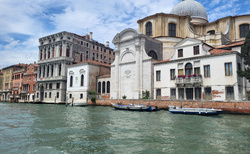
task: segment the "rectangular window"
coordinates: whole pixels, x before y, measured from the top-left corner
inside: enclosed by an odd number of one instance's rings
[[[226,99],[229,100],[234,100],[234,88],[232,87],[226,87]]]
[[[49,98],[51,98],[51,92],[49,92]]]
[[[232,76],[232,63],[225,63],[225,76]]]
[[[194,55],[199,55],[199,46],[194,46],[193,49]]]
[[[57,92],[57,98],[59,98],[59,92]]]
[[[184,99],[184,88],[179,88],[178,91],[179,95],[179,99],[182,99],[180,98]]]
[[[194,74],[199,75],[200,73],[200,67],[196,67],[198,68],[194,68]]]
[[[175,100],[176,98],[176,89],[170,89],[170,98],[171,100]]]
[[[178,58],[183,57],[183,49],[179,49],[178,52]]]
[[[200,100],[201,98],[201,88],[195,88],[195,98],[196,100]]]
[[[72,94],[69,94],[69,98],[72,98]]]
[[[210,65],[205,65],[204,68],[204,77],[206,78],[210,77]]]
[[[45,92],[45,98],[47,98],[47,92]]]
[[[156,99],[161,99],[161,89],[156,89]]]
[[[185,75],[183,73],[183,69],[179,69],[178,71],[178,75]]]
[[[57,84],[56,88],[59,89],[60,89],[60,83],[57,83]]]
[[[170,76],[171,80],[175,80],[175,69],[170,69],[170,73],[171,77]]]
[[[156,81],[161,81],[161,71],[156,71]]]
[[[83,99],[83,94],[80,94],[80,99]]]
[[[206,87],[205,89],[204,87],[205,94],[204,95],[204,99],[207,100],[211,100],[212,98],[212,94],[211,87]]]

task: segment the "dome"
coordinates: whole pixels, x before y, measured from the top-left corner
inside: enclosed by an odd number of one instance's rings
[[[184,16],[188,15],[192,17],[191,18],[195,20],[194,23],[195,24],[207,23],[207,14],[206,10],[203,5],[198,2],[194,0],[182,0],[182,2],[181,2],[174,7],[170,13],[173,14],[179,15],[180,16]],[[196,20],[199,19],[200,19],[200,21]]]

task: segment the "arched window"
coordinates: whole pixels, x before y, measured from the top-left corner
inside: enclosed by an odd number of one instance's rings
[[[53,72],[54,66],[52,64],[51,69],[51,77],[53,77]]]
[[[240,38],[245,38],[247,35],[249,31],[249,24],[243,24],[239,26],[240,30]]]
[[[214,35],[215,34],[215,30],[211,30],[206,33],[209,33],[210,35]]]
[[[176,37],[176,24],[172,23],[169,23],[169,36],[174,37]]]
[[[101,82],[98,82],[98,93],[101,93]]]
[[[73,76],[71,76],[70,79],[70,87],[74,86],[73,85]]]
[[[44,59],[46,59],[46,51],[44,51]]]
[[[40,60],[42,60],[42,50],[40,53]]]
[[[62,47],[61,45],[59,51],[60,49],[60,56],[62,56]]]
[[[84,75],[82,73],[81,78],[81,86],[84,86]]]
[[[110,81],[108,81],[107,84],[107,93],[110,93]]]
[[[67,47],[66,52],[66,56],[69,57],[70,55],[70,49],[71,48]]]
[[[151,22],[147,22],[146,27],[146,35],[148,36],[152,36],[152,23]]]
[[[193,64],[190,63],[186,64],[185,69],[185,75],[187,76],[192,74],[192,65]]]
[[[49,64],[47,67],[47,77],[49,77]]]
[[[105,82],[103,80],[102,87],[102,93],[105,93]]]
[[[153,50],[149,52],[148,55],[148,56],[152,57],[152,58],[157,60],[157,53],[156,55],[155,50],[154,52]]]

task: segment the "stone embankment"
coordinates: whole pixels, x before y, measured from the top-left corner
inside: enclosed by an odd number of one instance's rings
[[[203,104],[203,108],[210,108],[221,109],[225,112],[223,113],[233,113],[250,114],[250,102],[248,101],[237,102],[235,101],[230,102],[212,101],[203,101],[203,103],[201,103],[201,101],[181,101],[183,102],[181,104],[180,100],[150,100],[150,105],[154,107],[155,106],[156,106],[161,109],[168,109],[168,106],[179,106],[182,104],[182,107],[195,108],[200,108],[202,105]],[[91,100],[88,100],[88,105],[108,106],[111,106],[111,103],[121,103],[125,105],[127,105],[132,104],[133,100],[129,99],[118,99],[120,100],[112,99],[97,99],[95,103],[91,102]],[[134,100],[134,104],[139,104],[141,103],[145,105],[148,105],[149,101],[147,100]]]

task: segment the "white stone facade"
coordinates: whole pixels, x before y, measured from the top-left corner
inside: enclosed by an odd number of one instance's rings
[[[246,89],[245,80],[237,75],[237,71],[242,68],[242,62],[238,52],[236,51],[227,52],[224,50],[219,50],[222,52],[214,54],[209,46],[198,40],[187,38],[175,45],[175,54],[170,60],[166,61],[159,62],[154,64],[155,75],[154,80],[155,99],[179,99],[181,98],[187,100],[199,100],[202,98],[208,100],[224,101],[225,100],[245,100]],[[194,54],[194,46],[199,47],[199,54]],[[182,50],[183,52],[182,56],[178,55],[179,50]],[[160,73],[160,77],[157,77],[157,71],[161,72]],[[158,82],[156,78],[160,78]]]
[[[129,99],[137,99],[142,98],[142,91],[146,91],[146,90],[150,91],[151,96],[153,96],[153,60],[147,53],[152,52],[156,57],[160,57],[161,53],[152,49],[159,49],[162,45],[160,41],[154,40],[146,36],[139,33],[133,29],[125,29],[114,37],[113,42],[116,46],[115,51],[116,55],[115,60],[112,64],[111,67],[111,99],[120,99],[124,96]],[[154,48],[153,47],[147,51],[146,47],[145,49],[146,42],[151,43],[155,43]]]

